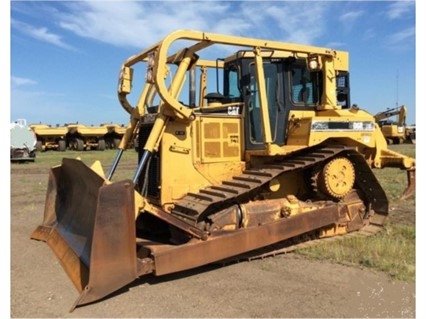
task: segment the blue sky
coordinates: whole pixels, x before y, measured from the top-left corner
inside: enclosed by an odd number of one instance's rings
[[[12,1],[10,5],[10,42],[11,46],[10,119],[26,118],[29,123],[61,124],[78,121],[92,126],[107,122],[128,123],[129,117],[117,101],[116,90],[119,70],[124,60],[159,40],[171,31],[178,29],[190,29],[314,45],[348,51],[350,55],[351,89],[352,102],[374,114],[385,109],[403,104],[408,107],[407,124],[415,123],[416,104],[415,93],[415,1],[321,1],[162,1]]]

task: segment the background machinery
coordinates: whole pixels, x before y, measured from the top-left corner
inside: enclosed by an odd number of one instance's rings
[[[109,171],[105,173],[98,161],[88,167],[82,160],[64,158],[61,165],[53,167],[50,174],[43,223],[32,232],[31,238],[48,242],[80,294],[73,307],[99,300],[144,275],[152,273],[157,276],[177,272],[233,257],[278,243],[335,236],[361,230],[374,234],[382,228],[388,214],[388,200],[372,169],[388,167],[407,170],[408,182],[404,197],[413,196],[415,184],[415,160],[388,149],[386,141],[372,114],[350,105],[348,53],[325,48],[193,31],[181,30],[167,35],[164,39],[124,61],[119,78],[118,95],[120,103],[130,115],[130,121]],[[137,170],[128,179],[115,181],[114,174],[120,166],[120,158],[136,133],[139,139],[139,154]],[[134,106],[129,102],[132,86],[138,87],[138,76],[145,85]]]
[[[45,124],[31,124],[30,127],[36,135],[37,139],[36,147],[37,151],[45,151],[49,150],[66,151],[67,146],[66,143],[66,135],[69,129],[65,126],[61,126],[59,125],[53,126]]]
[[[405,128],[405,141],[414,144],[416,144],[416,125],[414,124],[410,125],[407,125]]]
[[[87,126],[82,124],[74,123],[76,124],[71,123],[66,125],[68,130],[66,137],[67,144],[69,149],[77,151],[92,150],[97,150],[104,151],[106,148],[106,143],[104,137],[108,132],[107,127],[101,125],[99,126]]]
[[[117,149],[126,130],[126,126],[113,123],[105,123],[100,125],[107,128],[107,132],[104,136],[105,143],[107,149]]]
[[[377,113],[374,117],[379,125],[386,140],[388,144],[398,144],[407,142],[415,144],[415,126],[406,126],[406,115],[407,111],[406,107],[403,105],[398,107],[392,108],[382,112]],[[396,116],[396,120],[392,120],[391,118],[395,118]]]
[[[66,124],[62,126],[58,125],[54,126],[39,123],[41,124],[31,124],[30,127],[36,135],[37,139],[36,150],[41,151],[54,150],[65,151],[68,149],[77,151],[94,150],[116,149],[120,143],[122,137],[126,130],[126,126],[111,123],[109,124],[102,124],[99,126],[87,126],[82,124],[74,123]]]
[[[37,140],[35,135],[29,126],[28,127],[25,119],[19,119],[11,123],[10,130],[10,154],[11,162],[34,162],[36,157],[36,144]]]

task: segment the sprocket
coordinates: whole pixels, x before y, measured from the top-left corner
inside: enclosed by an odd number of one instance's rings
[[[349,193],[353,187],[355,182],[355,170],[351,161],[345,157],[336,157],[330,161],[321,168],[314,169],[311,178],[311,184],[315,192],[322,197],[331,197],[335,199],[341,199]]]

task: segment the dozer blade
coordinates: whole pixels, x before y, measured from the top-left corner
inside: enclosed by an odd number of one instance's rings
[[[79,160],[69,159],[63,159],[62,165],[54,168],[50,171],[43,223],[32,234],[30,238],[45,241],[49,245],[59,259],[63,267],[74,284],[81,294],[71,310],[77,306],[89,303],[100,299],[133,281],[137,278],[134,211],[134,191],[131,181],[124,181],[106,185],[105,180]]]

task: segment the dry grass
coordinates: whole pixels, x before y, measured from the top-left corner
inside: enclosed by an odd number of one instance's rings
[[[324,242],[309,248],[298,251],[299,254],[316,259],[324,259],[334,261],[338,263],[362,266],[386,272],[393,278],[408,281],[415,281],[415,243],[416,239],[415,228],[415,196],[405,200],[401,200],[400,198],[407,184],[407,179],[405,171],[393,168],[384,168],[386,169],[374,170],[376,176],[387,194],[390,205],[390,213],[384,231],[373,237],[351,237],[338,241]],[[390,148],[400,153],[413,157],[415,157],[415,145],[408,144],[390,146]]]
[[[298,253],[310,258],[331,260],[340,263],[367,267],[386,272],[393,278],[409,281],[415,281],[415,197],[407,200],[399,200],[406,185],[406,172],[395,168],[386,168],[374,171],[388,197],[390,204],[390,216],[383,232],[373,237],[344,239],[336,242],[329,242],[321,243],[310,248],[298,251]],[[90,166],[95,160],[99,160],[107,173],[118,151],[112,150],[104,151],[87,151],[83,152],[69,151],[62,153],[54,151],[43,152],[37,154],[36,162],[37,168],[32,164],[12,164],[12,170],[23,170],[34,169],[47,171],[52,166],[60,164],[63,157],[74,158],[78,157]],[[138,154],[131,148],[123,153],[119,166],[112,180],[118,180],[132,177],[136,168]],[[415,157],[415,145],[404,144],[391,146],[393,150],[409,156]],[[45,182],[34,187],[45,187]]]

